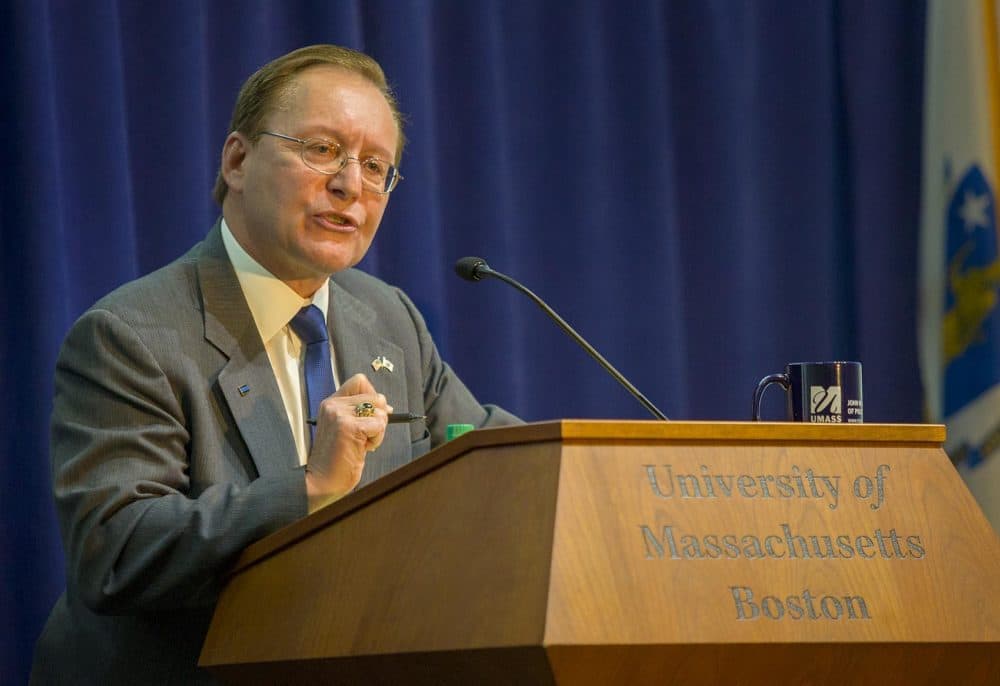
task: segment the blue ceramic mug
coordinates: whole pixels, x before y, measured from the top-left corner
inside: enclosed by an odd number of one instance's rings
[[[860,362],[848,361],[829,362],[801,362],[787,364],[784,373],[768,375],[759,382],[753,396],[752,419],[759,422],[760,401],[765,389],[772,384],[780,384],[786,392],[786,408],[788,421],[820,423],[863,423],[862,367]]]

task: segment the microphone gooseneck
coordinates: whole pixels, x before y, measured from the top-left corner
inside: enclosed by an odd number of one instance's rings
[[[566,333],[608,372],[612,377],[635,397],[654,417],[663,420],[668,420],[667,416],[662,412],[591,345],[535,293],[514,279],[491,268],[482,257],[465,257],[458,260],[455,265],[455,271],[462,278],[469,281],[479,281],[485,276],[494,277],[508,284],[528,297]]]

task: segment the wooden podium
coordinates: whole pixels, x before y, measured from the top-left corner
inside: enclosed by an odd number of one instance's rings
[[[741,684],[810,683],[1000,684],[1000,542],[940,447],[946,433],[942,426],[761,423],[562,421],[472,432],[251,547],[243,554],[217,608],[199,663],[226,682],[237,684]]]

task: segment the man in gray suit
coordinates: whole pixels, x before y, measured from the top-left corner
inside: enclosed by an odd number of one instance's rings
[[[55,495],[67,557],[67,590],[57,603],[37,645],[31,683],[161,684],[213,683],[195,664],[225,573],[245,546],[422,454],[442,441],[449,422],[482,426],[517,422],[511,414],[479,403],[441,359],[418,312],[403,292],[351,268],[366,254],[400,174],[396,171],[403,145],[401,117],[379,65],[365,55],[334,46],[310,46],[281,57],[255,73],[241,89],[224,149],[216,192],[223,215],[204,240],[177,261],[104,297],[79,319],[68,334],[57,364],[51,443]],[[310,418],[302,361],[308,344],[289,323],[298,312],[314,306],[325,316],[333,371],[341,383]],[[426,415],[426,422],[387,425],[389,411]]]

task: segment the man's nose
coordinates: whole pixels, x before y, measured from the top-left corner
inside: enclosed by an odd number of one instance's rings
[[[340,171],[335,174],[330,175],[327,185],[328,191],[350,197],[356,197],[360,196],[363,190],[363,183],[360,162],[357,158],[348,157],[345,165]]]

